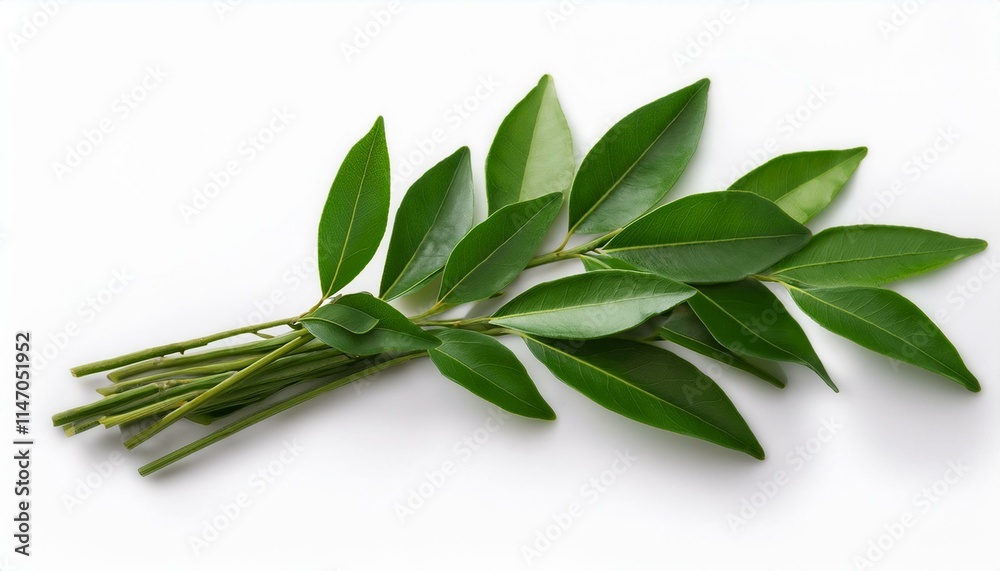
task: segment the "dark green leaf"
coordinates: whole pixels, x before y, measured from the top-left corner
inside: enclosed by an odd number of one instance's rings
[[[352,333],[361,334],[371,331],[378,323],[378,319],[364,312],[344,304],[336,303],[331,303],[318,308],[305,319],[323,321],[338,326]]]
[[[662,348],[635,341],[611,338],[587,341],[568,342],[528,337],[525,341],[532,353],[557,377],[599,404],[626,417],[659,428],[702,439],[764,459],[764,452],[744,420],[720,387],[689,363]]]
[[[489,212],[492,213],[504,206],[555,192],[565,194],[572,183],[575,163],[570,131],[558,100],[551,76],[545,75],[533,89],[517,104],[500,125],[486,160],[486,183]]]
[[[370,355],[386,352],[401,352],[426,350],[437,346],[439,342],[437,338],[417,326],[387,303],[366,293],[344,295],[336,303],[365,313],[379,322],[369,331],[362,334],[353,333],[328,321],[309,317],[302,319],[303,325],[310,333],[328,345],[349,355]]]
[[[370,131],[348,152],[333,182],[320,220],[318,240],[318,263],[322,289],[326,298],[337,292],[357,276],[372,258],[384,234],[387,222],[389,205],[390,170],[382,117],[379,117]]]
[[[490,320],[492,324],[536,335],[565,339],[587,339],[610,335],[638,326],[652,316],[662,313],[695,294],[694,288],[656,275],[633,271],[610,269],[574,275],[536,285],[513,299],[498,310]]]
[[[740,357],[719,344],[693,311],[686,305],[681,305],[671,311],[661,326],[659,334],[662,339],[669,341],[702,355],[749,373],[782,389],[786,385],[786,381]]]
[[[441,345],[429,351],[430,359],[443,375],[480,397],[510,412],[528,417],[554,421],[556,415],[539,393],[524,367],[513,353],[493,337],[472,331],[453,329],[446,329],[433,332],[441,341]]]
[[[980,390],[980,383],[967,368],[954,346],[920,309],[904,297],[892,291],[868,287],[805,288],[789,287],[792,297],[801,309],[814,320],[827,329],[877,353],[935,372],[960,384],[975,393]]]
[[[604,252],[643,270],[655,272],[678,281],[690,283],[714,283],[735,281],[765,269],[805,245],[811,236],[809,230],[789,217],[772,203],[755,195],[743,192],[724,191],[692,195],[664,205],[628,225],[605,246]]]
[[[569,215],[570,232],[591,233],[604,233],[620,228],[657,204],[674,185],[691,159],[699,142],[705,117],[709,80],[702,80],[636,110],[617,123],[596,143],[583,160],[573,184],[570,196]]]
[[[731,185],[730,189],[751,192],[773,201],[794,219],[801,223],[805,223],[829,205],[840,191],[867,153],[866,147],[852,149],[793,153],[779,156],[758,167]]]
[[[458,304],[487,298],[506,286],[522,271],[538,249],[560,208],[562,196],[556,192],[528,201],[511,204],[500,209],[470,231],[453,250],[445,266],[438,300],[443,303]]]
[[[768,273],[784,281],[821,286],[839,286],[843,285],[878,286],[932,270],[983,250],[986,246],[986,241],[956,237],[945,234],[917,228],[875,225],[860,225],[831,228],[820,232],[801,250],[778,262]]]
[[[463,147],[431,168],[412,185],[404,197],[396,214],[381,284],[381,298],[390,300],[406,294],[422,286],[442,268],[452,250],[473,226],[473,181],[468,147]]]
[[[701,321],[719,343],[736,354],[772,360],[798,363],[807,366],[819,375],[833,390],[837,390],[804,332],[774,294],[763,285],[755,281],[743,281],[726,284],[699,287],[699,293],[687,301]]]

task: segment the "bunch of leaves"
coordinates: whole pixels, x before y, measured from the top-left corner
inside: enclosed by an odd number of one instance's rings
[[[805,224],[826,208],[842,190],[868,151],[864,148],[785,154],[757,167],[726,190],[694,194],[659,205],[679,179],[700,143],[710,84],[704,79],[641,107],[614,124],[576,166],[570,132],[550,77],[544,76],[501,123],[485,161],[487,218],[475,224],[473,171],[469,149],[463,147],[422,174],[407,191],[394,218],[379,293],[339,293],[370,263],[384,236],[389,214],[390,166],[382,118],[349,151],[334,179],[319,225],[318,250],[321,298],[314,308],[298,316],[141,351],[72,369],[76,376],[106,371],[113,384],[98,389],[105,398],[53,417],[71,435],[96,426],[123,426],[131,449],[182,418],[209,425],[233,415],[229,424],[139,469],[144,476],[269,417],[345,384],[426,355],[444,377],[511,413],[544,420],[556,418],[516,355],[496,337],[516,335],[554,376],[606,408],[630,419],[763,458],[763,448],[722,387],[668,347],[676,346],[732,366],[779,388],[786,384],[781,371],[768,361],[804,365],[834,390],[838,390],[802,328],[766,283],[787,289],[801,311],[827,329],[873,351],[938,374],[974,392],[981,386],[941,330],[913,303],[883,286],[945,265],[985,249],[985,242],[916,228],[876,225],[841,226],[813,234]],[[532,286],[488,315],[453,316],[457,307],[498,296],[527,268],[570,260],[582,261],[583,272]],[[426,311],[408,318],[387,302],[435,286],[437,299]],[[561,245],[549,253],[537,254],[565,202],[569,228]],[[249,333],[261,338],[247,343],[191,352],[210,343]]]

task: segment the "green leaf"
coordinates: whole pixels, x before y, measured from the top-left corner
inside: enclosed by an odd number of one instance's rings
[[[333,182],[320,220],[318,239],[318,266],[324,297],[328,297],[341,289],[358,275],[372,258],[384,234],[388,218],[390,179],[390,168],[382,117],[379,117],[370,131],[348,152]]]
[[[889,290],[867,287],[805,288],[789,287],[793,299],[804,312],[825,328],[871,350],[897,360],[923,368],[953,380],[974,393],[980,390],[980,383],[967,368],[954,346],[920,309],[904,297]]]
[[[691,85],[644,106],[631,113],[616,124],[596,143],[583,160],[572,186],[569,208],[570,233],[603,233],[617,230],[657,204],[674,185],[692,157],[699,142],[705,117],[709,80],[703,79]]]
[[[622,261],[607,255],[591,253],[581,256],[580,259],[585,271],[594,271],[610,269],[620,269],[637,271],[635,267]]]
[[[367,332],[362,334],[354,333],[327,320],[315,318],[311,315],[302,319],[303,326],[313,335],[331,347],[350,355],[372,355],[385,352],[401,352],[426,350],[438,346],[440,342],[437,338],[415,325],[407,318],[387,303],[367,293],[356,293],[342,296],[335,304],[345,306],[359,311],[377,320],[377,324]]]
[[[736,354],[772,360],[798,363],[807,366],[819,375],[834,391],[838,391],[802,329],[773,293],[757,281],[742,281],[726,284],[699,287],[699,293],[687,301],[701,321],[719,343]]]
[[[723,191],[692,195],[664,205],[628,225],[603,248],[603,252],[643,270],[655,272],[678,281],[690,283],[712,283],[736,281],[764,270],[809,242],[810,231],[790,218],[772,203],[753,194],[743,192]]]
[[[429,351],[430,359],[444,376],[482,398],[512,413],[532,418],[554,420],[557,416],[539,393],[524,367],[513,353],[495,338],[473,331],[453,329],[445,329],[433,332],[441,341],[441,345]]]
[[[672,342],[685,348],[730,366],[744,371],[780,388],[785,387],[786,381],[742,358],[727,349],[716,340],[694,312],[687,305],[682,305],[672,310],[662,325],[659,334],[662,339]]]
[[[489,320],[492,324],[536,335],[565,339],[587,339],[610,335],[638,326],[652,316],[662,313],[687,299],[696,292],[693,288],[656,275],[633,271],[611,269],[574,275],[536,285],[513,299],[497,311]]]
[[[721,388],[691,364],[662,348],[635,341],[611,338],[587,341],[568,342],[526,337],[525,342],[534,355],[558,378],[597,403],[619,414],[651,426],[698,438],[763,459],[765,453],[744,420]]]
[[[453,250],[445,266],[438,301],[442,303],[458,304],[487,298],[506,286],[522,271],[538,249],[560,208],[562,195],[552,193],[529,201],[511,204],[500,209],[470,231]]]
[[[830,204],[867,154],[867,147],[850,149],[793,153],[779,156],[753,170],[731,185],[729,189],[751,192],[773,201],[794,219],[801,223],[807,222]]]
[[[432,278],[444,266],[451,251],[473,226],[473,184],[469,148],[463,147],[431,168],[412,185],[404,197],[396,214],[382,278],[380,292],[383,299],[390,300],[414,291]]]
[[[535,198],[554,192],[565,194],[572,184],[575,162],[570,131],[558,100],[552,78],[546,74],[531,91],[513,109],[502,122],[490,148],[486,161],[486,184],[489,213],[493,212],[506,205]]]
[[[378,323],[378,319],[364,312],[344,304],[336,303],[331,303],[318,308],[309,315],[306,319],[326,322],[340,327],[352,333],[361,334],[371,331]]]
[[[983,250],[987,244],[982,240],[961,238],[917,228],[875,225],[860,225],[831,228],[820,232],[801,250],[779,262],[768,272],[780,280],[819,286],[839,286],[844,285],[877,286],[923,273],[948,264]]]

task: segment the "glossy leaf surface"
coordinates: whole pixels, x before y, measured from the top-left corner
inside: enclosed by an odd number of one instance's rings
[[[797,305],[814,320],[827,329],[877,353],[935,372],[958,383],[974,393],[980,390],[979,382],[966,366],[954,346],[920,309],[904,297],[892,291],[871,287],[799,288],[791,287],[790,291]]]
[[[592,400],[616,413],[651,426],[698,438],[763,459],[764,452],[744,420],[721,388],[691,364],[662,348],[635,341],[612,338],[570,343],[542,338],[525,338],[526,343],[534,355],[557,377]]]
[[[562,194],[553,193],[532,200],[511,204],[500,209],[470,231],[454,249],[445,266],[438,300],[444,303],[458,304],[488,298],[509,284],[525,267],[538,250],[561,205]]]
[[[469,149],[464,147],[425,172],[408,190],[396,214],[381,283],[381,298],[389,300],[402,296],[420,287],[442,269],[453,249],[473,226],[473,183]]]
[[[774,202],[794,219],[801,223],[805,223],[828,206],[841,190],[867,153],[867,147],[850,149],[791,153],[776,157],[745,175],[730,186],[730,190],[740,190],[757,194]]]
[[[724,191],[692,195],[667,204],[651,212],[627,226],[603,248],[604,252],[638,268],[688,283],[715,283],[736,281],[763,270],[805,245],[811,236],[808,229],[793,220],[772,203],[753,194],[743,192]]]
[[[510,412],[528,417],[549,420],[555,420],[555,414],[539,393],[524,367],[513,353],[495,338],[473,331],[454,329],[444,329],[433,332],[442,341],[439,346],[429,351],[430,359],[443,375],[478,396]]]
[[[671,311],[661,326],[659,334],[662,339],[672,342],[687,349],[746,372],[780,388],[786,386],[786,381],[770,372],[744,359],[727,349],[716,340],[694,312],[686,305],[682,305]]]
[[[878,286],[933,270],[983,250],[987,244],[983,240],[960,238],[924,229],[894,226],[872,225],[860,225],[830,228],[819,233],[803,249],[780,261],[768,272],[779,280],[819,286],[840,286],[845,285]]]
[[[569,204],[569,230],[581,233],[606,233],[620,228],[656,205],[675,184],[691,159],[700,140],[706,112],[709,80],[704,79],[638,109],[615,124],[593,147],[584,158],[572,186]]]
[[[519,102],[502,122],[490,148],[486,161],[486,184],[489,213],[493,212],[506,205],[539,197],[554,192],[565,194],[572,184],[575,162],[570,131],[557,97],[551,76],[545,75],[533,89]]]
[[[343,295],[335,304],[351,308],[368,315],[377,320],[377,324],[367,332],[362,334],[354,333],[325,320],[306,317],[302,319],[303,326],[313,335],[328,345],[350,355],[371,355],[386,352],[404,352],[430,349],[439,345],[438,339],[414,324],[389,304],[366,293]]]
[[[736,354],[772,360],[798,363],[807,366],[819,375],[832,389],[837,390],[801,327],[787,311],[775,295],[763,285],[755,281],[743,281],[725,284],[699,287],[699,293],[687,301],[700,320],[718,342]]]

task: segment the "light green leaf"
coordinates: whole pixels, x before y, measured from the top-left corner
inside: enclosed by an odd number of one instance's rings
[[[574,275],[536,285],[513,299],[498,310],[490,320],[492,324],[536,335],[565,339],[587,339],[610,335],[638,326],[652,316],[660,314],[682,302],[694,294],[695,290],[688,286],[656,275],[633,271],[610,269]]]
[[[571,134],[557,97],[552,78],[546,74],[531,91],[513,109],[502,122],[490,148],[486,161],[486,184],[489,213],[493,212],[506,205],[539,197],[553,192],[566,193],[572,183],[575,165]]]
[[[798,363],[807,366],[819,375],[834,391],[838,391],[802,329],[773,293],[757,281],[742,281],[726,284],[699,287],[699,293],[687,301],[701,321],[719,343],[736,354],[772,360]]]
[[[570,233],[606,233],[622,227],[657,204],[674,185],[691,159],[699,142],[705,117],[709,80],[703,79],[691,85],[644,106],[631,113],[616,124],[596,143],[583,160],[572,186],[569,208]]]
[[[662,325],[659,334],[662,339],[669,341],[707,357],[744,371],[780,388],[785,387],[787,381],[744,359],[727,349],[716,340],[694,312],[686,305],[681,305],[671,311]]]
[[[980,383],[967,368],[954,346],[923,312],[906,298],[892,291],[868,287],[809,288],[789,287],[793,299],[804,312],[825,328],[871,350],[897,360],[923,368],[953,380],[974,393],[980,390]]]
[[[470,231],[453,250],[445,266],[438,299],[440,303],[458,304],[487,298],[506,286],[522,271],[538,249],[560,208],[562,195],[552,193],[529,201],[511,204],[500,209]]]
[[[306,319],[326,322],[340,327],[352,333],[361,334],[371,331],[378,323],[378,319],[364,312],[344,304],[336,303],[331,303],[318,308],[309,315]]]
[[[607,255],[590,253],[582,256],[580,259],[585,271],[594,271],[610,269],[620,269],[637,271],[635,267],[620,260]]]
[[[743,192],[724,191],[692,195],[667,204],[649,213],[628,225],[603,248],[604,252],[640,269],[658,273],[675,280],[690,283],[712,283],[736,281],[763,270],[805,245],[811,236],[809,230],[789,217],[772,203],[753,194]]]
[[[469,149],[463,147],[431,168],[412,185],[404,197],[396,214],[382,278],[380,291],[382,299],[391,300],[411,292],[423,285],[443,268],[451,251],[473,226],[473,183]]]
[[[765,453],[744,420],[721,388],[689,363],[662,348],[635,341],[611,338],[587,341],[571,342],[525,337],[526,344],[535,356],[559,379],[611,411],[648,425],[701,439],[763,459]]]
[[[401,352],[426,350],[438,346],[440,342],[437,338],[417,326],[387,303],[366,293],[357,293],[343,296],[335,303],[359,311],[377,320],[377,324],[367,332],[360,334],[351,332],[337,324],[310,316],[302,319],[303,326],[313,335],[331,347],[350,355],[372,355],[385,352]]]
[[[443,375],[478,396],[514,414],[546,420],[555,420],[555,414],[539,393],[524,367],[513,353],[493,337],[472,331],[455,329],[445,329],[433,332],[442,341],[439,346],[429,351],[430,359]]]
[[[729,189],[751,192],[773,201],[794,219],[801,223],[805,223],[827,207],[840,191],[867,153],[867,147],[850,149],[793,153],[779,156],[758,167],[731,185]]]
[[[384,234],[388,218],[390,177],[389,161],[382,117],[379,117],[370,131],[347,154],[333,182],[320,220],[318,239],[318,266],[324,297],[328,297],[341,289],[358,275],[372,258]]]
[[[870,225],[860,225],[831,228],[820,232],[801,250],[778,262],[768,273],[781,280],[820,286],[839,286],[844,285],[877,286],[927,272],[983,250],[987,244],[983,240],[960,238],[924,229],[894,226]]]

